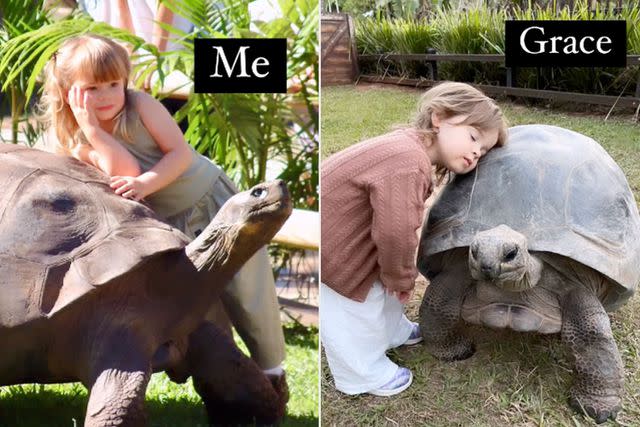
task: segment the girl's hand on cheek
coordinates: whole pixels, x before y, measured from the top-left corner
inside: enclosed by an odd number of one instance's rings
[[[80,128],[85,134],[94,129],[100,126],[96,116],[93,104],[93,98],[88,91],[83,90],[74,84],[69,91],[68,96],[69,105]]]
[[[112,176],[110,187],[114,189],[115,193],[131,200],[139,201],[148,195],[147,192],[146,184],[135,177],[125,176]]]

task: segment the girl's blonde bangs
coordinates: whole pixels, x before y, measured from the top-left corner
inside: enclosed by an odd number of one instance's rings
[[[128,57],[125,49],[120,46],[117,47],[123,50],[118,53],[118,49],[108,45],[101,41],[96,39],[85,42],[91,45],[78,49],[74,49],[74,68],[80,76],[94,82],[104,82],[118,80],[122,79],[127,81],[129,76]],[[124,54],[124,59],[121,54]]]

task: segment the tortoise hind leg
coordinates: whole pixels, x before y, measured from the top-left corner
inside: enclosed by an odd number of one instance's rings
[[[441,272],[431,279],[430,283],[425,292],[419,312],[421,330],[427,350],[436,358],[447,361],[463,360],[472,356],[475,352],[475,345],[461,333],[461,311],[464,295],[472,282],[466,262],[467,258],[460,251],[456,253],[452,254]]]
[[[575,376],[574,383],[571,389],[569,403],[578,412],[585,412],[599,424],[610,418],[614,420],[621,406],[621,396],[623,388],[623,374],[621,357],[613,337],[608,316],[597,297],[591,292],[584,288],[575,288],[563,299],[563,323],[561,333],[562,339],[569,347],[575,361]]]
[[[285,415],[286,399],[279,395],[271,382],[254,361],[242,353],[236,346],[231,337],[220,328],[209,322],[203,322],[189,337],[189,344],[186,357],[187,369],[192,376],[195,389],[203,399],[210,422],[217,424],[235,425],[255,422],[269,424],[275,423]]]
[[[146,425],[146,414],[144,408],[145,393],[151,374],[150,362],[140,347],[139,341],[125,331],[119,334],[113,334],[111,339],[100,338],[100,346],[93,352],[95,358],[92,363],[91,376],[87,387],[91,390],[84,425],[88,427],[123,426],[141,426]]]

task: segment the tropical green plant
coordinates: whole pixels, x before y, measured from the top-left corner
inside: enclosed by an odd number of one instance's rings
[[[640,53],[640,6],[632,1],[626,0],[621,8],[617,8],[618,2],[601,2],[593,6],[589,0],[577,0],[569,5],[551,0],[543,2],[528,0],[524,9],[520,9],[514,2],[500,9],[484,6],[466,10],[443,7],[433,10],[427,19],[357,19],[356,31],[358,51],[364,54],[387,53],[425,53],[424,46],[435,47],[438,53],[467,53],[471,54],[504,53],[504,21],[508,19],[529,20],[535,19],[546,20],[554,19],[569,20],[602,20],[623,19],[627,21],[627,50],[629,54]],[[625,68],[552,68],[546,69],[524,68],[518,69],[517,85],[523,87],[615,95],[633,95],[640,70],[638,66]],[[439,79],[443,79],[490,84],[505,84],[506,74],[504,67],[497,63],[439,62]],[[373,63],[366,63],[361,66],[363,72],[416,78],[424,76],[424,70],[417,61],[412,62],[384,59]],[[407,43],[407,40],[417,40],[417,43]]]
[[[415,53],[426,53],[428,48],[433,48],[436,42],[436,29],[425,19],[395,19],[391,20],[376,18],[365,18],[356,21],[356,43],[359,52],[363,54],[390,53],[406,54]],[[421,62],[413,61],[389,61],[383,60],[369,65],[376,74],[386,74],[406,76],[425,73],[424,66]],[[371,71],[365,68],[365,71]]]
[[[346,13],[356,17],[371,17],[375,16],[379,18],[391,19],[396,18],[410,19],[417,16],[421,16],[433,8],[442,6],[442,4],[448,4],[450,0],[327,0],[323,2],[323,10],[327,12],[335,12]]]
[[[465,11],[457,11],[440,9],[434,13],[432,21],[438,31],[436,50],[441,53],[495,54],[504,52],[504,22],[507,17],[504,10],[494,10],[484,7]],[[497,63],[441,63],[440,68],[441,78],[460,81],[466,81],[489,84],[499,84],[504,78],[504,69]]]
[[[3,45],[12,39],[33,29],[44,25],[50,21],[48,13],[43,6],[44,0],[35,1],[31,0],[5,0],[0,3],[0,17],[2,17],[2,25],[0,25],[0,45]],[[25,86],[27,71],[22,70],[18,77],[5,86],[3,90],[7,95],[10,106],[11,115],[12,141],[17,142],[19,124],[22,119],[29,98],[25,96],[26,87]],[[0,71],[0,81],[7,81],[8,77],[6,74]]]
[[[504,21],[508,18],[503,10],[492,10],[485,7],[466,11],[454,11],[441,9],[435,12],[432,21],[438,32],[438,38],[437,48],[439,52],[448,53],[496,53],[496,46],[504,50]]]
[[[427,48],[435,47],[437,33],[434,25],[425,19],[396,19],[392,20],[373,18],[365,18],[356,20],[356,39],[358,51],[363,54],[388,53],[425,53]]]
[[[363,18],[355,20],[356,34],[356,41],[358,52],[362,54],[396,53],[398,52],[394,44],[393,31],[397,21],[393,20],[370,18]]]
[[[367,13],[370,13],[375,10],[375,0],[325,0],[323,3],[323,11],[328,12],[347,13],[353,16],[360,16]]]
[[[281,17],[267,22],[252,22],[249,18],[248,3],[236,0],[226,0],[214,4],[205,0],[179,0],[166,5],[195,24],[195,32],[181,35],[185,46],[190,46],[195,37],[239,38],[248,37],[286,37],[288,42],[287,78],[297,83],[288,94],[193,94],[176,115],[177,120],[188,119],[189,126],[185,136],[191,145],[223,167],[241,186],[248,187],[267,178],[267,160],[279,161],[286,166],[280,176],[288,182],[296,205],[317,209],[318,166],[317,162],[318,142],[317,138],[318,120],[317,102],[318,92],[318,44],[317,35],[319,15],[317,0],[279,0]],[[193,68],[193,49],[169,51],[164,59],[175,68],[190,76]]]

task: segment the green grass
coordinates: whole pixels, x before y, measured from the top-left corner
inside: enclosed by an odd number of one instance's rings
[[[385,133],[391,129],[392,125],[406,123],[415,109],[419,93],[412,90],[400,89],[377,89],[373,90],[348,87],[342,87],[322,88],[321,103],[321,134],[322,138],[321,151],[322,159],[361,140]]]
[[[413,426],[595,426],[592,420],[574,412],[566,404],[572,376],[572,366],[567,352],[558,337],[474,328],[471,332],[477,347],[477,353],[468,360],[446,364],[431,357],[421,345],[393,350],[390,355],[397,363],[409,367],[414,373],[414,383],[408,390],[395,397],[347,396],[336,391],[323,355],[321,364],[322,425]],[[361,140],[389,131],[394,124],[406,123],[414,110],[421,91],[375,86],[322,88],[322,158]],[[599,141],[623,169],[637,200],[640,200],[640,125],[633,123],[630,116],[619,116],[604,122],[605,114],[593,115],[554,111],[501,102],[501,106],[512,125],[539,123],[561,126],[586,134]],[[612,327],[625,367],[625,390],[622,410],[616,422],[606,422],[605,426],[640,426],[640,296],[635,296],[621,309],[611,315]],[[411,319],[417,319],[417,312],[426,284],[419,282],[406,312]]]
[[[18,426],[22,427],[39,426],[82,426],[87,402],[87,391],[80,383],[72,384],[46,385],[33,384],[4,387],[0,387],[0,426]],[[287,414],[283,426],[311,427],[318,425],[318,338],[317,329],[290,325],[285,325],[285,335],[287,356],[284,365],[290,390],[290,397]],[[205,410],[190,381],[185,384],[172,383],[164,373],[153,375],[147,390],[146,402],[150,426],[206,426],[207,422]],[[236,339],[242,349],[246,352],[246,348]]]

